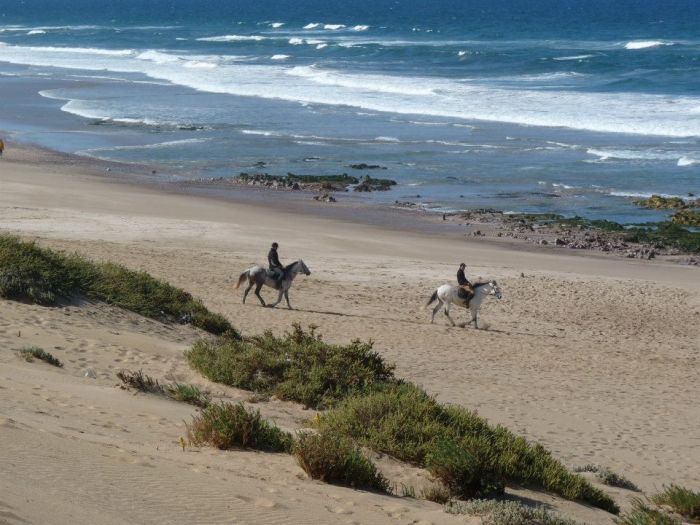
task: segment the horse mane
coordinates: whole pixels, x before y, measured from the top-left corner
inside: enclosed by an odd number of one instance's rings
[[[483,282],[477,282],[472,284],[472,287],[475,289],[487,285],[491,283],[491,281],[487,281]]]
[[[298,263],[298,261],[296,261],[294,262],[289,264],[283,268],[284,272],[285,272],[289,271],[292,267]]]

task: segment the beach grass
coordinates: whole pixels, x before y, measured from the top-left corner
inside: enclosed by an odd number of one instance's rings
[[[681,525],[681,520],[661,510],[653,508],[640,498],[635,498],[632,502],[632,508],[613,520],[618,525]]]
[[[50,353],[36,346],[21,348],[18,353],[22,357],[27,361],[31,362],[35,359],[43,361],[53,366],[61,368],[64,366],[61,361]]]
[[[324,342],[314,329],[305,330],[299,325],[294,325],[293,330],[279,337],[268,331],[261,335],[238,340],[224,339],[200,340],[185,354],[191,366],[213,381],[301,403],[307,407],[326,408],[354,393],[364,392],[393,379],[393,367],[386,364],[380,355],[372,350],[372,342],[353,341],[348,345],[335,345]]]
[[[389,483],[376,467],[351,440],[342,436],[326,434],[300,433],[297,437],[293,450],[294,455],[302,469],[312,478],[328,483],[351,487],[357,489],[368,490],[386,493],[390,492]]]
[[[557,516],[542,506],[531,507],[516,501],[507,501],[477,499],[465,502],[459,502],[451,501],[444,506],[448,513],[480,517],[482,525],[576,525],[575,521]]]
[[[244,449],[252,449],[270,452],[290,452],[293,444],[293,439],[292,435],[263,420],[259,411],[247,410],[242,403],[235,404],[222,402],[208,405],[200,414],[193,416],[192,421],[187,424],[187,433],[190,444],[196,446],[209,445],[224,450],[237,448]]]
[[[184,384],[180,383],[162,384],[157,380],[140,371],[121,370],[117,373],[117,377],[126,385],[142,392],[160,395],[179,401],[194,405],[203,408],[209,405],[210,401],[210,394],[193,385]]]
[[[657,505],[664,505],[672,508],[675,512],[691,522],[700,523],[700,492],[693,491],[684,487],[673,484],[664,488],[664,491],[656,495],[652,499]]]
[[[421,389],[409,383],[387,384],[383,389],[351,397],[318,418],[317,425],[320,432],[350,437],[361,445],[396,458],[428,469],[449,488],[455,497],[491,496],[501,491],[505,483],[511,483],[535,487],[553,492],[568,499],[583,501],[613,513],[620,511],[612,499],[579,475],[570,472],[541,445],[531,443],[501,426],[493,426],[475,413],[461,407],[440,404]]]
[[[609,486],[616,487],[638,492],[640,491],[639,487],[627,478],[611,470],[610,468],[592,464],[590,464],[573,468],[573,472],[589,472],[594,473],[600,482]]]
[[[146,273],[132,270],[116,264],[95,262],[77,255],[68,255],[24,241],[15,236],[0,234],[0,297],[13,300],[28,301],[39,305],[52,306],[62,302],[82,298],[108,303],[156,320],[190,324],[216,335],[226,334],[233,338],[240,337],[238,333],[223,316],[210,312],[200,301],[196,300],[188,293]]]

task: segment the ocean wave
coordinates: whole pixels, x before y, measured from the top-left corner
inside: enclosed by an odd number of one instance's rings
[[[362,110],[475,121],[493,121],[535,126],[562,127],[602,132],[681,137],[700,137],[700,119],[696,118],[700,97],[622,92],[581,92],[559,88],[543,91],[527,88],[501,88],[491,82],[475,79],[465,82],[449,78],[404,76],[356,72],[313,66],[290,66],[233,62],[227,57],[222,57],[217,68],[206,74],[185,66],[186,62],[203,59],[192,56],[180,57],[159,52],[166,57],[130,50],[18,46],[0,44],[0,61],[42,67],[54,67],[90,71],[144,74],[152,78],[206,92],[277,99],[309,104],[343,105]],[[687,153],[680,152],[675,161]]]
[[[207,142],[210,139],[202,138],[193,138],[191,139],[184,139],[162,142],[153,144],[135,145],[117,146],[97,148],[92,148],[80,151],[80,154],[92,154],[100,152],[131,150],[144,150],[163,149],[187,145]]]
[[[370,26],[366,25],[357,25],[352,28],[353,32],[354,31],[360,32],[368,30]]]
[[[590,148],[585,151],[591,155],[597,156],[601,161],[610,160],[630,160],[653,161],[666,161],[670,160],[675,161],[679,158],[680,153],[676,152],[671,152],[652,150],[639,151],[637,150],[603,149]]]
[[[673,42],[669,42],[649,40],[647,41],[632,41],[628,42],[624,45],[625,49],[630,50],[637,50],[653,48],[664,46],[670,46],[675,44]]]
[[[308,30],[309,30],[318,28],[321,24],[319,23],[308,23],[302,28]]]
[[[613,196],[631,198],[649,198],[654,195],[658,195],[665,198],[677,198],[686,199],[687,196],[676,194],[670,194],[658,192],[627,191],[607,190],[599,190],[600,193],[604,193]]]
[[[285,23],[283,22],[272,22],[271,24],[270,22],[270,27],[274,28],[275,29],[279,28],[285,25]]]
[[[305,42],[305,40],[301,38],[297,37],[292,37],[294,38],[290,38],[288,42],[291,45],[303,45]]]
[[[176,63],[182,60],[180,57],[166,53],[161,52],[154,50],[149,50],[138,54],[135,58],[139,60],[145,60],[154,62],[160,64]]]
[[[234,42],[257,41],[261,41],[269,39],[263,36],[257,35],[221,35],[223,36],[201,37],[196,39],[197,41],[212,42]]]
[[[596,55],[589,54],[585,54],[583,55],[566,56],[560,57],[554,57],[553,60],[558,61],[578,61],[583,60],[594,57]]]
[[[677,162],[677,166],[682,167],[698,165],[700,165],[700,159],[691,158],[686,156],[682,156],[684,157],[679,158]]]
[[[36,30],[31,30],[26,33],[28,35],[37,35],[46,34],[46,32],[45,30],[35,29]]]
[[[325,43],[320,43],[316,45],[316,49],[319,50],[327,47],[329,45]]]
[[[0,42],[0,50],[6,50],[11,49],[22,50],[31,53],[44,53],[55,54],[59,53],[76,54],[82,54],[121,57],[134,55],[134,50],[118,49],[109,49],[85,47],[64,47],[42,46],[13,46]],[[44,64],[49,66],[52,64]]]
[[[187,68],[198,69],[216,69],[218,66],[218,64],[210,62],[192,60],[194,61],[184,61],[183,66]]]
[[[271,60],[286,60],[290,58],[290,55],[282,54],[276,54],[272,56],[271,55]]]
[[[346,25],[342,24],[324,24],[323,28],[327,30],[333,30],[333,31],[342,29],[346,28]]]

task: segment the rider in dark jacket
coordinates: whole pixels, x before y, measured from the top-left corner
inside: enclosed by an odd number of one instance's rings
[[[457,278],[458,284],[467,294],[467,305],[469,304],[469,300],[473,297],[474,293],[474,289],[472,285],[465,275],[465,271],[466,267],[465,263],[461,263],[458,270],[457,274]]]
[[[280,280],[283,275],[283,266],[279,259],[278,252],[277,254],[278,242],[273,242],[270,250],[268,256],[269,269],[272,275],[276,280]]]

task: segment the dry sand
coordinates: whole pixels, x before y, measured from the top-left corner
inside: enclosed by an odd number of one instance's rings
[[[0,161],[0,230],[39,240],[41,244],[148,271],[194,293],[248,335],[270,329],[282,333],[294,322],[318,325],[328,341],[371,338],[386,359],[397,364],[397,374],[419,384],[443,401],[461,404],[544,445],[568,465],[595,463],[611,467],[650,492],[671,481],[700,489],[700,342],[700,269],[675,265],[523,250],[474,241],[388,229],[245,204],[172,194],[102,178],[104,165],[58,157],[38,150],[12,147]],[[249,393],[209,383],[190,370],[181,354],[199,335],[186,327],[166,326],[117,309],[92,305],[56,309],[0,300],[0,523],[463,523],[465,519],[445,514],[436,503],[364,493],[310,481],[288,455],[179,448],[194,407],[120,389],[115,374],[120,368],[141,369],[158,378],[196,383],[224,399],[247,400]],[[490,300],[481,311],[487,330],[449,328],[441,316],[433,326],[422,306],[437,285],[454,280],[457,264],[464,259],[472,277],[497,278],[505,296],[500,302]],[[242,290],[231,289],[239,273],[254,262],[262,262],[271,241],[277,239],[284,262],[303,257],[313,275],[299,278],[289,295],[296,310],[260,308],[253,296],[242,306]],[[287,429],[299,428],[314,412],[275,400],[257,404],[265,416]],[[608,514],[539,494],[518,493],[551,504],[569,516],[591,523],[611,523]],[[64,369],[20,360],[14,352],[26,345],[39,345],[67,363]],[[382,461],[395,479],[414,481],[426,475]],[[624,505],[630,493],[609,489]]]

